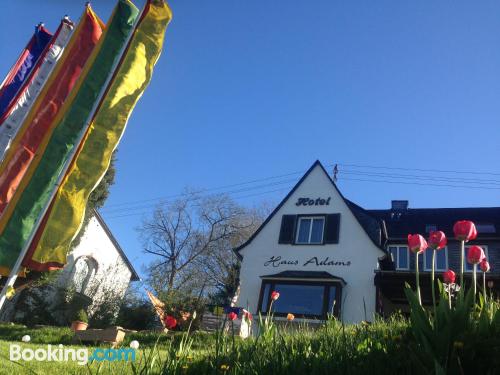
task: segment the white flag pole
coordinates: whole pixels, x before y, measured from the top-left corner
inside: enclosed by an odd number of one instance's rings
[[[84,126],[72,151],[62,170],[47,202],[37,220],[30,235],[13,267],[9,276],[0,294],[0,314],[7,298],[8,289],[13,286],[21,269],[22,262],[28,251],[31,243],[44,217],[62,182],[71,163],[79,148],[79,146],[85,136],[94,116],[96,111],[101,104],[105,94],[107,91],[118,65],[121,61],[126,50],[135,32],[138,22],[142,17],[142,12],[140,12],[137,17],[130,33],[121,49],[120,54],[116,57],[111,70],[92,108],[86,121],[86,126]]]

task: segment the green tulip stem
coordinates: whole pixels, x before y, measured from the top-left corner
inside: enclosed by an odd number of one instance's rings
[[[474,300],[475,302],[476,294],[476,287],[477,281],[476,270],[476,266],[474,263],[473,268],[473,280],[474,288],[473,286],[474,294]]]
[[[486,272],[483,272],[483,290],[484,300],[485,304],[487,300],[486,285],[486,281],[484,280],[486,280],[485,276]]]
[[[432,290],[432,296],[434,312],[434,318],[436,322],[436,326],[437,324],[437,311],[436,306],[435,287],[435,265],[436,249],[433,249],[432,263],[431,278],[432,287],[431,292]]]
[[[452,306],[451,297],[451,284],[452,286],[451,282],[448,286],[448,299],[449,305],[450,311]]]
[[[419,256],[419,252],[417,252],[415,258],[415,262],[416,280],[416,289],[418,297],[419,303],[422,306],[421,297],[419,282],[419,266],[418,262]]]
[[[464,277],[463,279],[464,273],[464,247],[464,240],[460,241],[460,289],[461,293],[460,294],[460,298],[461,302],[463,301],[464,289]]]

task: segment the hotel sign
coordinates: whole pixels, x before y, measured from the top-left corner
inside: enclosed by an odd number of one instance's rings
[[[350,266],[352,261],[340,261],[331,259],[327,256],[328,257],[313,257],[304,262],[296,259],[284,259],[280,256],[271,256],[264,264],[265,267],[270,266],[277,268],[278,267],[291,265],[298,266],[299,264],[303,267],[310,266],[317,266],[315,267],[324,266]]]
[[[325,198],[318,198],[314,199],[307,197],[299,197],[296,203],[296,206],[321,206],[326,205],[327,207],[330,203],[331,197]]]

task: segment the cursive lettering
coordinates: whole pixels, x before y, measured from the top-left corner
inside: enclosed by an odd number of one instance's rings
[[[341,261],[330,259],[328,256],[324,258],[320,259],[315,256],[307,260],[301,265],[304,267],[311,265],[319,267],[320,266],[350,266],[352,261]],[[282,265],[299,265],[299,261],[295,259],[293,260],[288,259],[284,259],[280,256],[271,256],[264,264],[265,267],[270,266],[275,267],[279,267]]]

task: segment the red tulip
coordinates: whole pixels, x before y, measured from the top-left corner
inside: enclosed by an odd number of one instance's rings
[[[467,242],[467,241],[475,239],[477,236],[477,231],[475,226],[473,222],[471,221],[464,220],[460,221],[457,221],[454,225],[453,229],[455,236],[458,240]]]
[[[274,290],[271,294],[271,298],[274,302],[275,301],[279,298],[280,294],[279,292],[275,291]]]
[[[445,247],[447,243],[447,239],[445,233],[441,231],[433,231],[431,232],[430,232],[428,244],[432,249],[437,250],[441,249]]]
[[[234,312],[230,312],[228,315],[228,319],[232,321],[235,321],[233,320],[237,319],[237,314]]]
[[[253,316],[252,315],[248,310],[244,309],[243,310],[243,314],[244,318],[248,321],[252,321],[253,320]]]
[[[467,256],[467,261],[471,264],[478,264],[486,257],[482,248],[478,246],[472,246],[468,249]]]
[[[488,261],[487,261],[485,257],[479,264],[480,268],[482,272],[489,272],[490,270],[490,265]]]
[[[175,328],[177,324],[177,320],[172,316],[168,315],[166,315],[164,319],[165,326],[169,329],[171,330],[171,329]]]
[[[428,245],[425,239],[419,234],[409,234],[408,237],[408,244],[411,251],[415,253],[421,253],[426,249],[427,249]]]
[[[456,282],[455,281],[456,276],[454,271],[450,270],[449,270],[443,273],[443,279],[444,283],[448,284],[452,284]]]

